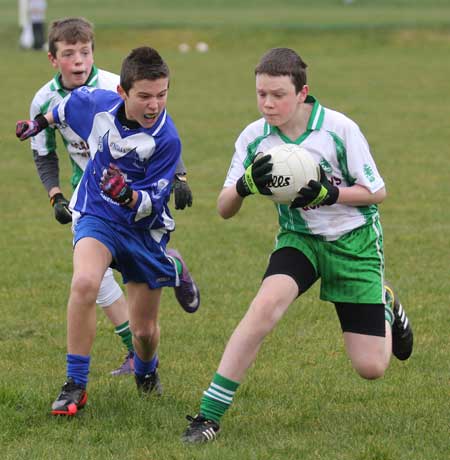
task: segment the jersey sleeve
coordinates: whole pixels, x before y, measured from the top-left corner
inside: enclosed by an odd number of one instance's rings
[[[31,149],[36,152],[39,156],[43,156],[47,155],[51,152],[56,151],[56,143],[55,126],[49,126],[44,130],[39,133],[35,136],[31,138]],[[34,119],[39,113],[45,114],[47,111],[47,109],[39,103],[37,95],[36,95],[33,100],[30,106],[30,119]]]
[[[180,154],[180,158],[178,162],[176,167],[175,174],[185,175],[187,174],[187,170],[184,163],[182,156]]]
[[[181,148],[181,143],[180,139],[175,137],[157,146],[157,154],[149,164],[145,176],[142,180],[136,181],[132,184],[133,190],[137,191],[139,196],[136,204],[133,209],[135,212],[134,221],[136,222],[152,214],[158,216],[162,214],[163,209],[169,198],[171,190],[171,185],[174,177],[177,164],[180,158]]]
[[[72,92],[61,101],[61,103],[54,107],[52,112],[56,124],[66,124],[79,136],[86,141],[88,138],[92,128],[93,121],[96,111],[96,105],[93,93],[94,89],[86,87],[80,87]]]
[[[245,136],[243,132],[236,141],[235,146],[235,152],[232,158],[230,166],[228,170],[226,178],[224,183],[224,187],[228,187],[234,185],[238,180],[245,172],[244,163],[245,159],[247,155],[247,149],[248,143]]]
[[[374,193],[381,189],[385,184],[378,170],[369,148],[368,142],[357,125],[352,122],[345,132],[345,142],[347,153],[349,173],[355,179],[355,183],[366,188],[372,193]]]

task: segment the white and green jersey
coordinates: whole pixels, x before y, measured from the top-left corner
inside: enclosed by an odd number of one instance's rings
[[[60,132],[65,147],[71,158],[74,168],[74,176],[72,179],[72,185],[76,186],[81,177],[77,167],[84,171],[89,159],[89,149],[86,143],[66,125],[54,125],[49,127],[31,139],[31,148],[38,153],[39,156],[44,156],[56,151],[56,129]],[[60,80],[60,75],[58,72],[53,79],[45,84],[36,94],[32,101],[30,109],[30,116],[33,120],[37,114],[49,112],[71,92],[62,87]],[[98,69],[94,65],[86,85],[87,86],[116,91],[119,80],[119,76],[110,72]]]
[[[308,96],[306,102],[313,105],[306,132],[294,141],[284,136],[279,129],[268,124],[262,118],[247,126],[237,139],[235,146],[235,152],[224,185],[228,187],[236,183],[259,152],[265,152],[275,146],[285,143],[295,143],[307,149],[324,170],[329,180],[336,186],[351,186],[355,184],[361,185],[374,194],[384,186],[384,182],[378,171],[369,149],[368,143],[356,123],[341,113],[325,108],[313,96]],[[356,228],[372,223],[378,216],[378,209],[376,205],[354,207],[337,203],[331,206],[321,206],[292,209],[287,205],[276,204],[281,230],[320,236],[326,240],[333,241]]]

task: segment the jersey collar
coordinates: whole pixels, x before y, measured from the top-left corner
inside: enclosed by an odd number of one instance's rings
[[[324,109],[314,96],[308,95],[305,100],[305,103],[313,104],[312,110],[307,124],[307,128],[305,132],[297,139],[293,141],[286,136],[280,131],[278,127],[272,126],[265,122],[264,131],[265,135],[271,134],[275,134],[282,138],[285,142],[290,143],[300,144],[312,131],[316,130],[320,130],[323,124],[325,110]]]
[[[150,136],[156,137],[164,127],[166,123],[167,117],[167,109],[165,108],[158,118],[155,124],[150,128],[144,128],[136,122],[128,120],[124,122],[123,118],[125,115],[124,101],[120,100],[116,105],[108,111],[114,115],[116,125],[126,131],[139,130],[145,130]],[[119,115],[120,111],[123,114]]]
[[[59,71],[54,77],[52,81],[52,89],[56,90],[59,94],[63,98],[71,92],[62,86],[61,81],[61,75]],[[98,83],[98,69],[94,64],[91,71],[91,72],[84,86],[97,87]]]
[[[306,98],[305,102],[313,104],[313,106],[310,117],[308,121],[307,130],[313,131],[314,130],[320,130],[323,124],[325,112],[324,108],[317,100],[314,96],[308,95]]]

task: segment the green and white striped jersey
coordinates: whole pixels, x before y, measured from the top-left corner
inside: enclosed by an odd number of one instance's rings
[[[295,143],[307,149],[324,170],[329,180],[337,186],[348,186],[359,184],[374,193],[384,187],[384,182],[378,171],[369,149],[368,143],[356,123],[343,114],[324,107],[312,96],[308,96],[306,102],[313,105],[306,132],[294,141],[284,136],[279,129],[268,124],[262,118],[247,126],[240,135],[235,144],[235,152],[224,185],[226,187],[234,185],[259,152],[265,152],[275,146],[285,143]],[[290,209],[288,205],[276,204],[281,230],[317,235],[331,242],[356,228],[366,225],[378,218],[378,207],[374,205],[354,207],[337,203],[331,206],[321,206],[299,209]]]
[[[60,132],[64,145],[72,160],[83,172],[90,157],[88,145],[76,134],[67,126],[62,125],[60,126],[50,126],[46,129],[31,139],[31,149],[37,151],[40,156],[44,156],[53,151],[56,151],[56,129]],[[58,72],[53,79],[45,84],[42,88],[38,90],[32,101],[30,109],[30,118],[34,119],[37,114],[42,113],[44,114],[54,108],[70,92],[61,86],[60,75]],[[116,91],[119,83],[119,76],[110,72],[98,69],[94,65],[86,85],[92,87],[109,90]]]

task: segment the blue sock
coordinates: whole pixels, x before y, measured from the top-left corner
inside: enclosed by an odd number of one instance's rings
[[[85,387],[87,387],[90,362],[90,356],[85,356],[73,354],[66,354],[67,370],[67,378],[71,377],[76,383]]]
[[[137,353],[135,351],[134,360],[135,374],[140,376],[144,376],[155,371],[159,363],[158,357],[156,353],[151,360],[152,361],[142,361],[139,357]]]

